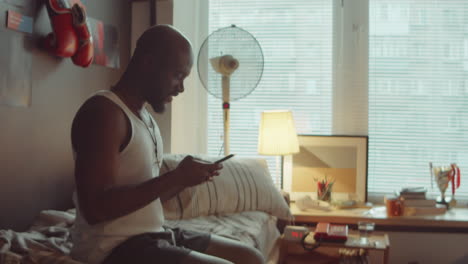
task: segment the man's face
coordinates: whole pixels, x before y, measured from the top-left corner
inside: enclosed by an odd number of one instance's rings
[[[158,63],[161,67],[156,67],[154,71],[149,71],[148,82],[145,88],[145,99],[152,107],[155,112],[162,113],[165,111],[165,104],[172,102],[173,98],[184,91],[184,87],[183,83],[185,79],[190,73],[193,63],[193,56],[191,50],[183,50],[176,53],[171,56],[167,56],[167,60],[161,63]]]

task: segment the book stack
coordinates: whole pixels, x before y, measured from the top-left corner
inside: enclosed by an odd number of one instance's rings
[[[421,215],[425,215],[444,214],[447,210],[446,206],[437,204],[435,199],[427,199],[426,194],[427,190],[423,187],[410,187],[408,188],[403,188],[399,194],[403,209],[403,215],[406,216]]]

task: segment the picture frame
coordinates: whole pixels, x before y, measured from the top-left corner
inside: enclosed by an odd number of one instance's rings
[[[326,135],[298,135],[300,150],[298,153],[285,157],[283,166],[284,170],[283,189],[288,192],[293,201],[304,195],[310,195],[313,199],[317,199],[317,181],[321,181],[326,178],[334,181],[331,194],[331,199],[336,201],[354,200],[360,202],[367,202],[367,181],[368,159],[368,136]]]

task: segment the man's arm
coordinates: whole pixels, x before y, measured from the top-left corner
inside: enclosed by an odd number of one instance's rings
[[[119,156],[121,148],[125,144],[129,133],[128,122],[121,109],[105,98],[96,97],[83,106],[75,118],[72,129],[72,143],[76,152],[75,177],[79,204],[86,220],[92,225],[126,215],[145,206],[166,193],[173,187],[181,190],[188,186],[199,184],[217,172],[218,167],[195,163],[192,158],[184,159],[176,170],[163,175],[135,185],[117,186],[115,180],[119,163]]]

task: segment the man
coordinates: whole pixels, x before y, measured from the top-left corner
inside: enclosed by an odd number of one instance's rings
[[[183,81],[190,73],[193,63],[193,55],[190,43],[182,34],[171,26],[161,25],[148,29],[139,39],[133,56],[124,74],[115,86],[109,91],[100,91],[85,102],[76,115],[72,127],[72,143],[75,155],[75,168],[76,190],[73,198],[77,208],[77,216],[73,232],[73,243],[72,256],[78,260],[91,264],[103,263],[108,264],[131,263],[182,263],[262,263],[263,259],[259,251],[237,242],[217,236],[184,230],[171,230],[164,227],[164,217],[161,203],[187,187],[196,185],[211,179],[218,175],[222,165],[199,162],[188,155],[175,170],[159,176],[159,171],[162,161],[162,142],[157,124],[145,108],[147,102],[156,112],[163,113],[166,103],[170,103],[175,96],[184,91]]]

